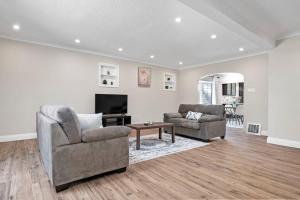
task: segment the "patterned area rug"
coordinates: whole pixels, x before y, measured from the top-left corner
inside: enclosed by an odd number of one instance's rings
[[[130,137],[129,140],[129,163],[132,164],[152,159],[171,154],[179,152],[188,150],[199,147],[202,147],[209,144],[203,142],[191,139],[178,136],[175,137],[175,143],[171,143],[171,135],[169,134],[163,134],[162,136],[162,140],[158,139],[158,134],[151,134],[153,135],[149,135],[141,136],[141,146],[140,150],[136,150],[136,138],[134,137]]]

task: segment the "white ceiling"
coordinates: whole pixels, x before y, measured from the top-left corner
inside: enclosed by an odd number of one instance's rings
[[[250,28],[254,32],[259,35],[266,37],[272,40],[277,40],[289,36],[300,34],[300,0],[210,0],[216,7],[228,16],[239,23]]]
[[[300,14],[297,10],[300,6],[300,0],[171,0],[64,0],[0,0],[0,37],[29,41],[92,52],[156,65],[177,68],[191,66],[264,51],[273,47],[274,40],[300,32]],[[21,27],[20,31],[14,31],[11,26],[17,22]],[[182,17],[182,23],[174,23],[174,17]],[[217,39],[213,40],[209,39],[211,34],[217,34]],[[73,43],[76,38],[81,40],[80,44]],[[116,51],[120,47],[124,48],[123,52]],[[245,52],[239,52],[240,47],[244,48]],[[155,59],[150,59],[150,55],[155,55]],[[183,65],[179,65],[179,61],[183,61]]]

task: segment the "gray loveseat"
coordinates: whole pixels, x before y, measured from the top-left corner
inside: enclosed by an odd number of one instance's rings
[[[223,105],[212,105],[190,104],[181,104],[179,107],[178,113],[164,113],[164,122],[175,123],[175,130],[176,134],[183,135],[207,141],[212,138],[216,137],[220,137],[224,139],[226,132],[226,128],[225,109]],[[185,118],[188,112],[189,111],[198,112],[203,113],[201,117],[198,121],[196,120],[190,120]],[[170,131],[169,129],[166,129],[166,133]]]
[[[61,106],[42,106],[40,110],[37,114],[37,127],[38,145],[41,155],[42,162],[51,182],[55,186],[56,192],[67,188],[71,182],[103,173],[116,170],[120,172],[125,171],[129,163],[129,157],[128,136],[131,130],[127,127],[108,127],[88,130],[81,132],[80,125],[77,116],[73,110],[67,107]]]

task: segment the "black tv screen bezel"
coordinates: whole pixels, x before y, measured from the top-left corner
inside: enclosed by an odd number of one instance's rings
[[[109,115],[110,114],[127,114],[128,110],[128,95],[126,94],[95,94],[95,113],[101,113]],[[99,103],[96,102],[100,100],[97,100],[97,95],[98,97],[101,96],[118,96],[123,98],[126,97],[125,99],[126,101],[126,105],[125,109],[121,110],[123,111],[120,110],[120,112],[108,112],[100,108],[99,107]],[[111,110],[110,108],[109,110]]]

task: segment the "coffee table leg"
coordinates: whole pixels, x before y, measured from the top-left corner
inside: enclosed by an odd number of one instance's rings
[[[140,148],[140,132],[139,128],[136,132],[136,149],[139,150]]]
[[[159,128],[159,139],[162,139],[162,128]]]
[[[175,143],[175,126],[172,126],[172,143]]]

